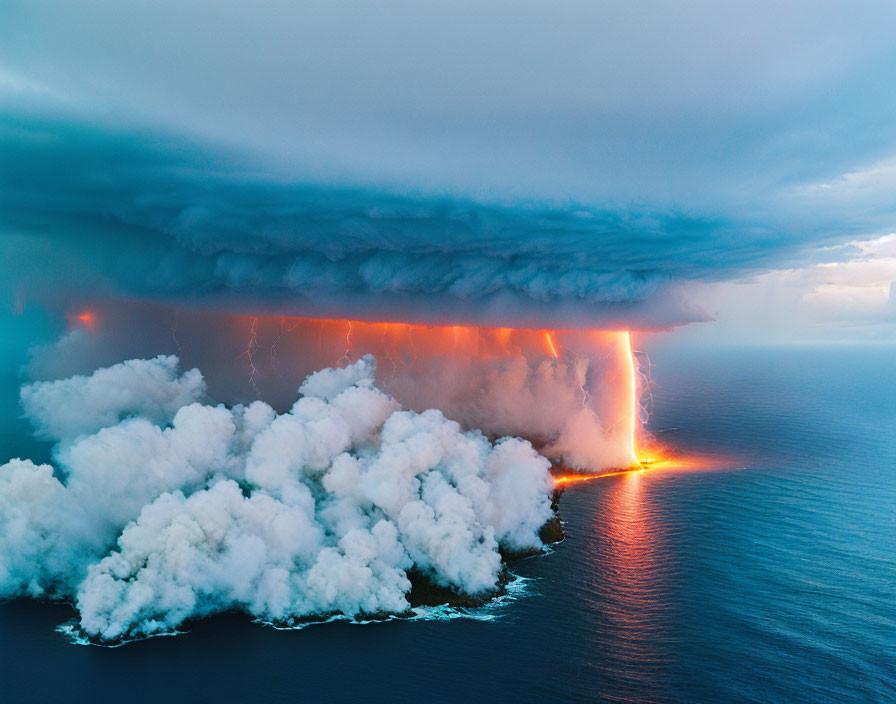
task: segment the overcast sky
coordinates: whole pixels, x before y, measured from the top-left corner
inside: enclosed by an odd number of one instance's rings
[[[893,339],[894,327],[896,188],[896,6],[891,2],[447,2],[52,2],[8,0],[0,10],[0,100],[5,257],[10,301],[47,294],[43,276],[67,299],[72,289],[121,295],[372,317],[379,309],[400,316],[541,322],[556,317],[575,325],[623,324],[656,328],[718,317],[694,334],[761,339]]]

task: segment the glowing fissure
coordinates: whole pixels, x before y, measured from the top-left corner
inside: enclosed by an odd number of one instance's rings
[[[597,480],[655,471],[709,471],[733,468],[739,460],[735,458],[716,455],[679,454],[656,446],[651,449],[651,456],[646,458],[640,458],[637,464],[618,470],[593,473],[571,473],[555,475],[554,480],[558,486],[562,486]]]

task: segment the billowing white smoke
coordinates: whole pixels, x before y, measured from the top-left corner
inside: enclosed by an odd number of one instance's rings
[[[178,377],[177,373],[178,359],[173,356],[161,356],[151,360],[136,359],[95,371],[90,377],[76,376],[55,382],[37,382],[22,388],[21,399],[26,414],[32,421],[39,437],[64,442],[115,424],[127,416],[142,416],[154,423],[163,424],[172,417],[178,409],[202,398],[205,392],[205,385],[199,370],[194,369]]]
[[[38,432],[56,440],[57,469],[17,458],[0,467],[0,595],[62,596],[76,599],[82,630],[96,639],[111,640],[168,632],[187,619],[235,607],[266,620],[289,622],[314,615],[336,613],[352,616],[406,611],[410,568],[457,592],[480,595],[496,590],[502,568],[499,549],[524,550],[540,548],[539,528],[551,517],[549,463],[525,441],[506,437],[493,445],[480,432],[465,432],[438,411],[409,412],[374,386],[375,359],[368,355],[352,365],[313,373],[300,387],[301,397],[287,413],[279,415],[263,402],[229,408],[199,404],[205,386],[197,369],[178,376],[176,357],[129,361],[87,376],[25,386],[22,401]]]

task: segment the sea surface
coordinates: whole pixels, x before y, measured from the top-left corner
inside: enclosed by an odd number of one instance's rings
[[[67,605],[19,601],[0,603],[0,702],[194,701],[299,702],[754,702],[867,703],[896,701],[896,350],[889,348],[782,349],[653,351],[656,410],[650,424],[663,440],[686,453],[714,456],[707,468],[687,471],[657,470],[576,484],[565,491],[560,506],[567,538],[548,555],[516,563],[513,570],[525,579],[520,596],[467,617],[363,624],[336,622],[281,632],[232,615],[209,619],[180,636],[151,639],[114,649],[73,645],[55,627],[74,616]],[[35,453],[16,414],[12,378],[2,381],[0,457]]]

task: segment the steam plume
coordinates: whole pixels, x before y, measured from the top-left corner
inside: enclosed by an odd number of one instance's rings
[[[28,595],[72,598],[79,609],[81,630],[94,639],[110,641],[171,631],[188,619],[235,608],[266,620],[290,623],[307,616],[336,613],[351,616],[407,611],[412,567],[437,584],[468,594],[488,594],[497,588],[501,567],[500,549],[520,550],[540,548],[539,529],[551,515],[549,463],[525,441],[506,437],[492,444],[479,431],[467,432],[437,411],[409,412],[374,385],[376,361],[370,354],[342,369],[327,369],[310,375],[301,388],[302,397],[283,415],[261,401],[229,408],[199,403],[205,388],[198,369],[179,375],[175,357],[130,361],[84,376],[26,386],[21,394],[27,414],[40,434],[55,439],[56,468],[17,458],[0,467],[0,596]]]

